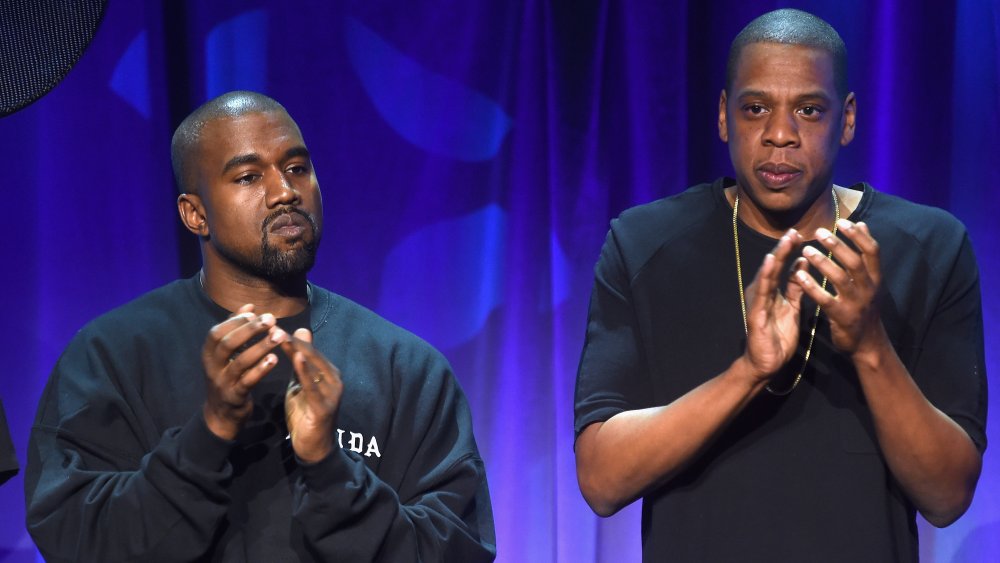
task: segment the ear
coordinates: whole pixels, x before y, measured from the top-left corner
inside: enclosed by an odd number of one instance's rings
[[[843,114],[843,128],[840,142],[842,146],[846,146],[853,140],[855,132],[856,116],[856,97],[854,92],[850,92],[847,96],[844,103]]]
[[[724,142],[728,143],[727,119],[726,114],[727,95],[725,89],[723,89],[720,94],[718,114],[718,132],[720,139]]]
[[[177,200],[178,211],[182,222],[189,231],[201,237],[205,237],[209,235],[209,230],[203,203],[198,195],[190,193],[184,193],[179,196]]]

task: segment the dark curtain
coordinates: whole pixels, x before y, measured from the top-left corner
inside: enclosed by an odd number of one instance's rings
[[[968,226],[981,266],[989,374],[997,389],[1000,267],[1000,192],[995,188],[1000,150],[1000,10],[994,1],[879,1],[543,2],[534,0],[478,2],[112,1],[94,41],[65,81],[40,101],[0,122],[0,150],[7,203],[0,250],[6,264],[3,336],[8,348],[0,389],[22,468],[31,419],[48,372],[69,339],[89,319],[167,281],[196,272],[200,260],[196,242],[177,221],[168,150],[170,133],[184,115],[209,97],[234,88],[259,89],[282,102],[304,130],[325,194],[327,231],[312,279],[367,306],[437,345],[451,360],[472,405],[476,433],[489,473],[501,561],[638,561],[638,503],[608,520],[596,519],[578,494],[573,461],[572,394],[594,264],[610,219],[626,208],[732,172],[725,146],[717,139],[716,113],[729,41],[749,20],[767,10],[792,4],[825,18],[844,36],[850,54],[849,80],[858,97],[858,137],[840,156],[835,181],[844,185],[865,179],[881,190],[950,210]],[[975,503],[965,517],[944,531],[921,524],[924,561],[985,561],[1000,555],[1000,470],[990,450]],[[24,529],[22,481],[19,476],[0,489],[0,561],[34,562],[36,553]]]

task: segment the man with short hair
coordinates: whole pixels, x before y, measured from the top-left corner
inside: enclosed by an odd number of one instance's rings
[[[576,457],[580,487],[591,508],[605,517],[642,497],[644,560],[660,561],[915,561],[918,557],[915,511],[937,526],[948,526],[969,507],[981,468],[986,404],[982,320],[977,269],[965,228],[949,214],[878,192],[868,185],[837,186],[831,181],[836,154],[854,138],[857,101],[846,85],[846,51],[838,34],[824,21],[798,10],[777,10],[752,21],[734,40],[719,106],[719,135],[728,145],[736,175],[624,212],[612,225],[598,263],[576,393]]]
[[[89,323],[77,334],[55,367],[42,398],[32,434],[25,480],[29,531],[49,561],[488,561],[495,555],[493,522],[484,469],[474,440],[468,406],[446,360],[429,345],[364,308],[306,281],[324,228],[321,195],[309,154],[297,125],[277,101],[253,92],[230,92],[203,104],[178,127],[171,146],[181,220],[200,240],[204,266],[197,276],[166,285]]]

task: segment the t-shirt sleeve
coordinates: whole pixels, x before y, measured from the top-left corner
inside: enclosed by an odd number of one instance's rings
[[[946,277],[935,308],[910,373],[930,402],[950,417],[966,431],[981,453],[987,447],[985,430],[987,401],[982,308],[978,270],[971,244],[963,228],[957,253],[948,254],[951,258],[938,265]]]
[[[646,407],[651,394],[641,352],[638,325],[630,289],[630,278],[616,233],[617,219],[608,234],[595,269],[595,280],[589,307],[585,339],[578,370],[575,395],[575,431],[577,435],[589,424],[606,420],[621,412]]]

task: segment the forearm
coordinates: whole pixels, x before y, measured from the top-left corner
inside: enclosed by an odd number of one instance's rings
[[[940,527],[946,526],[963,514],[971,502],[981,468],[981,455],[965,431],[954,421],[931,404],[925,397],[901,362],[882,330],[880,335],[869,341],[874,343],[855,353],[853,357],[860,383],[871,412],[878,441],[890,470],[911,501],[930,523]]]
[[[766,382],[755,377],[742,356],[724,372],[665,406],[622,412],[602,423],[594,423],[585,428],[576,441],[576,463],[581,492],[593,510],[603,517],[613,514],[649,490],[667,482],[692,461],[763,388]]]
[[[54,430],[34,429],[27,473],[27,526],[39,548],[49,561],[118,561],[144,559],[163,561],[191,560],[203,554],[211,545],[219,520],[226,514],[229,498],[223,485],[230,478],[224,451],[215,456],[217,445],[199,420],[193,420],[187,426],[169,434],[136,466],[129,468],[103,454],[98,456],[85,444],[75,447],[64,447]]]
[[[301,525],[308,545],[315,556],[322,560],[396,561],[405,560],[438,561],[492,561],[495,555],[492,520],[482,464],[477,458],[467,457],[422,477],[429,489],[406,498],[381,479],[362,462],[338,448],[331,455],[317,463],[305,465],[294,494],[293,516]]]

